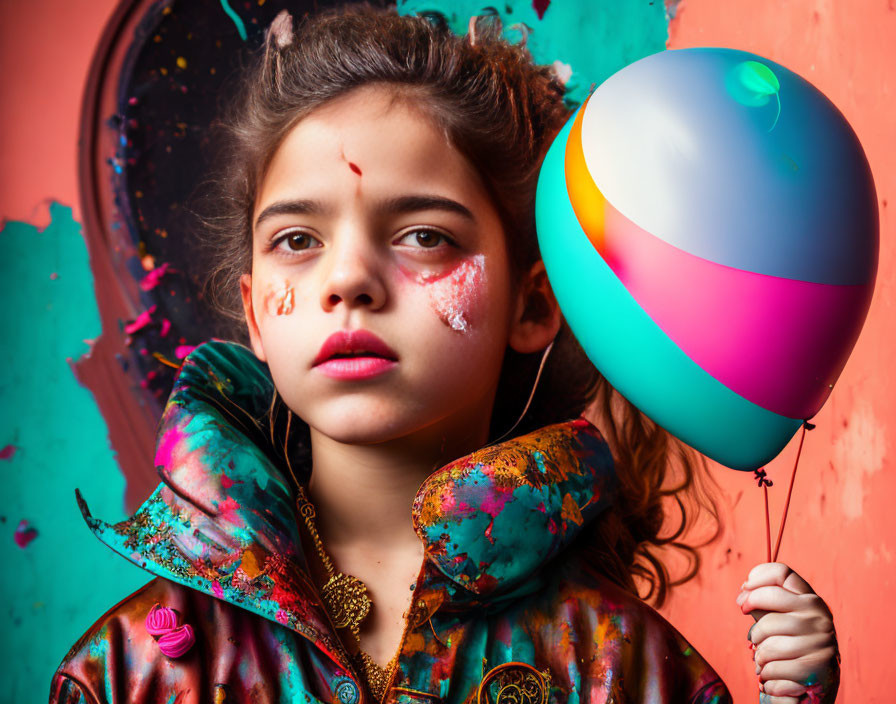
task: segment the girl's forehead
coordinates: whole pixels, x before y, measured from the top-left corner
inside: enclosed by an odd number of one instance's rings
[[[275,160],[286,152],[302,151],[340,159],[350,151],[352,156],[385,159],[392,162],[391,157],[406,159],[417,156],[420,162],[435,153],[452,160],[464,160],[462,156],[451,144],[447,136],[422,110],[413,108],[406,100],[399,99],[388,89],[376,87],[358,89],[328,102],[312,111],[293,126],[274,155]]]
[[[371,87],[357,90],[329,102],[311,112],[292,127],[274,154],[259,190],[257,206],[264,207],[265,202],[286,197],[321,198],[375,196],[386,197],[393,191],[424,190],[483,205],[480,201],[488,201],[487,192],[479,175],[464,155],[451,144],[446,134],[422,110],[415,108],[405,99],[397,99],[388,89]]]

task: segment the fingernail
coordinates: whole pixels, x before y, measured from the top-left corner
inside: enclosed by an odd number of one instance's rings
[[[746,599],[748,595],[748,592],[744,591],[742,591],[738,596],[736,600],[737,605],[741,605]]]
[[[756,666],[755,671],[758,676],[759,674],[761,669],[757,662]]]

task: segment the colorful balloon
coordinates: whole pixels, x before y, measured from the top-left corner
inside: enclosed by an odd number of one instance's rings
[[[551,146],[540,172],[536,204],[537,235],[548,276],[567,321],[593,363],[616,389],[654,421],[708,457],[734,469],[754,470],[776,457],[802,423],[820,410],[843,368],[864,323],[876,278],[879,243],[877,202],[872,176],[860,142],[844,117],[818,89],[785,67],[751,53],[721,47],[661,51],[627,66],[602,83],[570,119]]]

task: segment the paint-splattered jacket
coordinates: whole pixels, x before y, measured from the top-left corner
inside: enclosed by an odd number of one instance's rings
[[[197,348],[187,359],[167,405],[159,430],[156,463],[163,481],[132,518],[113,525],[94,519],[78,496],[88,526],[106,545],[158,577],[108,611],[72,647],[52,680],[51,702],[322,702],[368,704],[374,702],[350,664],[309,575],[302,552],[293,494],[261,426],[274,389],[267,370],[246,347],[214,340]],[[630,702],[710,704],[731,702],[727,689],[707,662],[655,611],[600,575],[584,561],[572,539],[614,499],[613,459],[604,440],[589,422],[580,419],[552,426],[473,453],[437,470],[421,485],[413,505],[413,523],[426,548],[387,701],[411,704],[455,704],[490,701],[505,704],[561,704]],[[168,657],[146,627],[146,615],[156,603],[177,611],[180,624],[191,625],[196,642],[180,657]]]

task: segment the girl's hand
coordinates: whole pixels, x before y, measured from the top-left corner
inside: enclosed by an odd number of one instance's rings
[[[745,615],[749,613],[756,620],[747,635],[751,642],[759,681],[761,704],[832,704],[835,700],[840,678],[840,657],[832,615],[826,604],[800,576],[782,562],[759,564],[751,570],[736,601]]]

